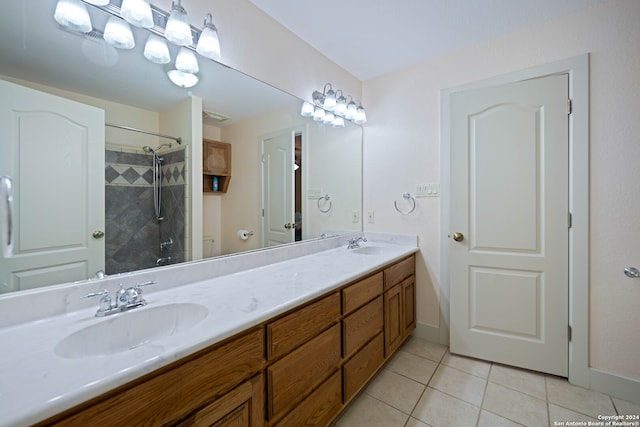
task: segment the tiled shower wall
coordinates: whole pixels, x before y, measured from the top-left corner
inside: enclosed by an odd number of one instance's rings
[[[185,223],[185,151],[183,147],[167,151],[159,151],[163,160],[162,207],[162,221],[156,220],[154,208],[152,155],[132,148],[108,145],[105,152],[105,239],[106,274],[113,274],[155,267],[159,258],[171,256],[171,260],[160,265],[165,265],[184,261]],[[161,251],[160,243],[170,238],[174,244],[170,251]]]

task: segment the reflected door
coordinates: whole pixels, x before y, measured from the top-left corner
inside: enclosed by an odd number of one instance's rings
[[[266,246],[270,246],[294,242],[295,238],[294,198],[294,134],[290,131],[286,131],[281,134],[263,141],[263,202],[264,210],[263,225],[264,235],[263,240]]]
[[[82,280],[93,276],[99,270],[104,270],[104,111],[102,110],[0,80],[0,175],[12,176],[14,189],[13,226],[15,237],[14,255],[10,258],[0,258],[0,292],[29,289],[51,284]]]
[[[450,244],[451,312],[450,344],[451,352],[562,376],[568,376],[568,112],[568,75],[556,75],[495,87],[451,94],[451,240]]]

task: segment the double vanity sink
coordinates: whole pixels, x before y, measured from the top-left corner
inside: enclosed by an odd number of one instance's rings
[[[296,255],[296,249],[281,248],[141,272],[120,278],[128,287],[150,279],[158,284],[145,290],[146,305],[103,317],[95,317],[98,302],[90,299],[77,310],[78,295],[99,291],[108,286],[103,283],[70,284],[66,287],[29,293],[21,298],[58,298],[63,294],[65,302],[58,313],[10,325],[0,324],[0,339],[5,344],[0,359],[0,414],[0,426],[29,425],[43,420],[232,336],[378,269],[382,266],[417,252],[417,242],[414,236],[380,235],[379,240],[372,239],[358,248],[346,249],[345,238],[336,238],[333,248],[326,249],[330,242],[317,241],[317,249],[307,247],[305,256]],[[0,309],[8,303],[0,299]]]

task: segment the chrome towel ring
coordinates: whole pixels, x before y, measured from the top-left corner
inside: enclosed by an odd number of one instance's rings
[[[415,198],[411,196],[412,195],[408,192],[404,192],[402,195],[403,199],[411,202],[411,208],[407,211],[405,212],[401,210],[398,206],[397,201],[394,201],[394,205],[396,210],[400,213],[404,215],[408,215],[414,212],[416,207],[416,202]]]
[[[319,210],[323,213],[327,213],[331,210],[332,206],[332,203],[328,194],[324,195],[326,196],[320,197],[317,201],[317,205]],[[324,205],[326,205],[326,201],[328,201],[328,208],[322,210],[321,203],[322,200],[326,200],[325,201]]]

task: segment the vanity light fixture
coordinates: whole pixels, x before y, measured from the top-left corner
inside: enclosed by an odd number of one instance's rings
[[[367,122],[366,113],[361,104],[356,105],[352,98],[349,102],[350,95],[345,97],[342,90],[334,90],[329,82],[323,87],[323,92],[315,91],[312,94],[312,102],[303,102],[300,114],[304,117],[311,117],[315,121],[321,122],[336,128],[341,128],[345,126],[345,119],[361,125]]]
[[[150,4],[148,0],[123,0],[122,3],[120,13],[123,18],[132,25],[145,28],[149,28],[153,27],[154,23]]]
[[[126,21],[112,15],[107,22],[105,27],[104,38],[111,45],[119,49],[132,49],[135,45],[134,38],[129,25]]]
[[[219,60],[221,56],[219,39],[217,29],[213,23],[211,14],[207,13],[204,20],[203,30],[198,39],[196,50],[202,56],[215,60]]]
[[[54,18],[58,24],[67,30],[82,33],[89,33],[92,29],[92,25],[90,17],[85,4],[79,0],[58,0],[54,13]]]
[[[186,11],[181,4],[181,0],[172,0],[172,7],[169,18],[166,24],[164,35],[170,41],[180,46],[187,46],[193,44],[193,39],[191,30]]]
[[[221,59],[218,32],[210,13],[206,14],[203,29],[199,30],[189,24],[186,11],[181,4],[181,0],[172,0],[172,12],[168,13],[152,5],[149,0],[58,0],[53,16],[62,29],[88,37],[101,37],[111,45],[120,49],[132,49],[135,45],[135,40],[129,24],[148,29],[150,33],[144,47],[144,57],[150,61],[159,64],[167,64],[172,61],[166,39],[181,47],[175,66],[165,70],[174,84],[186,88],[194,86],[199,80],[199,67],[195,52],[210,59],[217,60]],[[110,16],[103,32],[92,28],[91,17],[86,4],[93,5],[92,12],[97,9]]]

